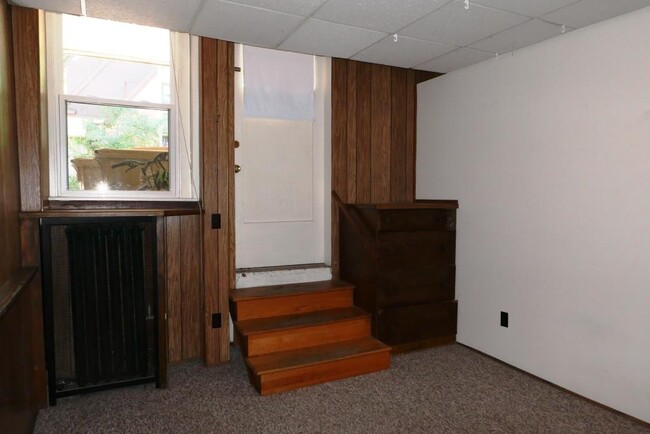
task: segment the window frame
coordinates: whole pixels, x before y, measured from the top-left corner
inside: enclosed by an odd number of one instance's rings
[[[95,200],[154,201],[198,201],[200,197],[199,149],[198,130],[199,125],[198,50],[198,37],[170,31],[170,47],[172,59],[170,67],[170,104],[164,104],[69,95],[63,94],[63,66],[62,19],[60,14],[46,13],[46,54],[49,152],[49,200]],[[96,190],[68,190],[68,171],[67,126],[66,102],[101,104],[137,108],[152,108],[169,110],[169,163],[170,185],[169,191],[150,191],[118,190],[101,192]]]

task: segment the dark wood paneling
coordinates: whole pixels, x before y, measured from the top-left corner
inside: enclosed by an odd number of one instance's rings
[[[0,263],[0,286],[18,269],[20,263],[20,239],[18,223],[19,199],[18,174],[18,152],[16,132],[16,118],[12,49],[11,20],[8,7],[3,1],[0,7],[0,138],[0,225],[0,248],[2,248],[2,259]]]
[[[372,124],[371,133],[371,203],[385,203],[390,201],[391,172],[390,167],[391,135],[391,67],[380,65],[372,65],[371,90],[372,94],[371,105],[371,120]]]
[[[347,157],[346,173],[347,183],[347,191],[346,200],[350,202],[355,202],[357,195],[357,184],[356,180],[357,166],[357,96],[357,62],[351,62],[348,64],[347,97],[347,104],[344,108],[347,113],[346,127],[347,141],[346,145]]]
[[[390,172],[391,176],[390,189],[390,201],[394,203],[407,202],[406,185],[407,172],[406,143],[406,136],[407,114],[406,106],[407,102],[407,70],[398,68],[391,68],[391,127]]]
[[[18,127],[17,134],[19,146],[21,209],[25,211],[36,211],[41,209],[41,201],[44,194],[42,187],[42,180],[46,178],[41,169],[47,165],[47,159],[42,162],[41,155],[42,150],[46,151],[46,138],[43,134],[46,104],[42,104],[44,96],[44,91],[42,77],[46,72],[42,68],[42,56],[40,40],[42,36],[41,19],[38,10],[12,6],[13,34],[13,52],[21,54],[15,57],[14,67],[16,80],[16,93],[21,96],[16,100],[16,114]]]
[[[201,38],[201,139],[202,187],[204,212],[202,219],[204,328],[204,357],[206,365],[212,365],[229,360],[229,344],[228,295],[234,281],[234,261],[231,257],[234,251],[234,239],[233,228],[234,208],[232,207],[234,191],[234,168],[234,122],[231,118],[234,114],[232,97],[234,86],[233,44],[208,38]],[[211,229],[212,214],[221,214],[221,229]],[[221,325],[216,328],[212,328],[212,314],[221,313]]]
[[[357,64],[357,89],[358,89],[356,106],[357,112],[357,163],[356,174],[357,192],[356,203],[369,203],[371,200],[371,134],[372,128],[371,109],[372,91],[371,87],[372,65],[367,63],[358,63]],[[333,71],[333,84],[340,79],[345,79],[342,77],[336,78]],[[340,175],[347,177],[347,172]],[[341,197],[345,202],[347,198]],[[334,152],[334,142],[333,145],[333,154]],[[334,85],[332,88],[334,94]]]
[[[23,88],[17,87],[14,72],[22,73],[20,69],[34,52],[29,52],[24,56],[20,51],[16,51],[14,33],[23,38],[32,38],[25,29],[15,28],[35,15],[22,8],[18,8],[18,21],[13,21],[12,12],[6,2],[2,1],[0,5],[0,250],[0,300],[10,303],[0,309],[3,313],[0,317],[0,422],[3,432],[31,432],[37,409],[44,406],[46,393],[45,382],[40,275],[35,268],[28,270],[20,268],[22,261],[37,266],[39,262],[38,250],[33,250],[32,255],[21,260],[21,250],[30,250],[20,245],[25,241],[26,247],[32,244],[38,249],[37,229],[23,238],[18,216],[21,205],[20,187],[22,179],[19,164],[23,156],[19,156],[16,92],[19,92],[21,108],[25,111]],[[14,297],[10,299],[5,298],[6,292],[13,292]],[[21,282],[20,288],[11,282]],[[14,52],[22,54],[14,59]],[[33,32],[38,38],[38,27]],[[21,130],[21,137],[28,135]],[[38,174],[35,183],[39,186]],[[19,82],[23,82],[21,75]]]
[[[415,177],[416,133],[415,129],[416,125],[416,91],[415,70],[408,70],[406,78],[406,125],[405,129],[406,135],[405,153],[406,173],[405,183],[406,193],[406,201],[409,202],[415,200]]]
[[[20,433],[31,432],[40,405],[39,392],[33,388],[38,385],[37,376],[43,373],[35,368],[39,367],[40,348],[38,344],[42,344],[42,334],[35,331],[32,322],[37,322],[41,311],[35,311],[32,302],[35,297],[40,295],[40,275],[35,268],[18,270],[4,285],[0,286],[0,422],[3,432]]]
[[[416,83],[441,75],[435,73],[378,65],[341,59],[332,59],[332,188],[344,202],[360,204],[367,203],[407,203],[415,200],[415,171]],[[332,263],[334,276],[338,274],[338,213],[332,212]]]

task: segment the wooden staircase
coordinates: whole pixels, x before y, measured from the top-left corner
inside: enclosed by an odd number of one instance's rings
[[[370,336],[370,314],[353,305],[353,286],[339,280],[240,289],[230,294],[230,308],[235,326],[235,337],[244,357],[251,382],[262,395],[275,393],[386,369],[390,367],[390,348]]]

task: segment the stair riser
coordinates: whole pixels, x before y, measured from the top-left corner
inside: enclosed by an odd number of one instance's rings
[[[313,326],[282,330],[256,334],[243,337],[242,351],[246,357],[254,356],[317,346],[326,344],[358,339],[370,336],[370,320],[367,316],[357,319],[333,323],[326,323]]]
[[[388,369],[390,365],[390,352],[373,353],[347,359],[323,363],[318,365],[302,367],[290,370],[261,375],[252,382],[262,395],[267,395],[336,380]]]
[[[264,298],[244,300],[233,303],[231,309],[233,316],[233,320],[238,321],[252,319],[273,317],[312,312],[351,306],[353,305],[353,290],[349,288],[345,288],[337,291],[328,291],[324,292],[289,295],[278,297]]]

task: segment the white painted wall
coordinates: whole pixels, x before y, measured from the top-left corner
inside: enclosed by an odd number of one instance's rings
[[[602,23],[437,78],[418,86],[417,198],[459,199],[456,291],[459,302],[458,341],[582,395],[646,421],[650,420],[650,10],[646,9]],[[499,311],[510,312],[510,328],[499,327]]]

